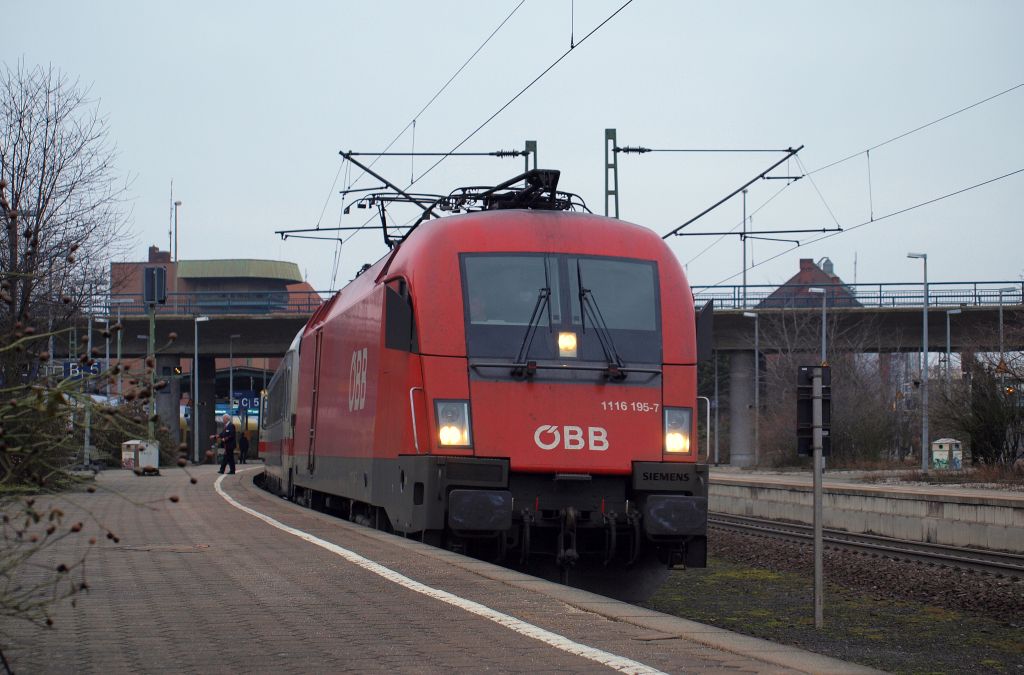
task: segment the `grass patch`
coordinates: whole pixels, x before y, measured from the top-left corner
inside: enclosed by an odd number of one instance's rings
[[[906,600],[897,601],[874,598],[860,590],[830,584],[825,587],[824,629],[815,630],[813,618],[813,579],[803,574],[765,571],[712,556],[707,569],[674,571],[666,585],[646,606],[659,611],[893,672],[919,673],[924,672],[1022,672],[1024,668],[1024,626],[1008,626],[987,618]]]

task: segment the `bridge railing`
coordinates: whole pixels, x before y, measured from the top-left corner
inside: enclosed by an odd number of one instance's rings
[[[859,284],[817,284],[773,286],[769,285],[747,285],[745,295],[743,286],[691,286],[697,306],[713,298],[716,309],[802,308],[821,307],[821,293],[812,293],[810,289],[825,289],[828,307],[856,307],[881,308],[922,307],[925,289],[921,283],[863,283]],[[1024,280],[1009,281],[959,282],[929,282],[928,297],[929,307],[987,306],[1024,304]]]
[[[821,294],[809,292],[811,288],[824,288],[828,307],[858,307],[881,308],[922,307],[923,288],[921,283],[864,283],[860,284],[766,285],[747,285],[745,303],[743,286],[691,286],[697,305],[714,298],[716,309],[794,308],[821,307]],[[309,315],[334,292],[300,291],[209,291],[205,292],[169,293],[165,304],[155,306],[157,315],[278,314]],[[928,301],[930,307],[987,306],[1024,304],[1024,280],[1010,281],[960,282],[937,282],[929,284]],[[131,316],[146,314],[146,305],[140,292],[97,297],[91,305],[95,314]]]
[[[299,291],[211,291],[207,292],[168,293],[166,303],[155,305],[156,315],[183,315],[268,314],[309,315],[329,297],[333,292]],[[93,304],[94,313],[112,316],[134,316],[147,314],[147,306],[141,293],[127,293],[98,297]]]

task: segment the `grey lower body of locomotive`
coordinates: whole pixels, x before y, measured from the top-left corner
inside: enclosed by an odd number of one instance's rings
[[[315,457],[312,467],[299,455],[296,468],[270,482],[269,488],[315,506],[341,512],[351,519],[380,527],[375,509],[385,512],[389,529],[438,543],[442,534],[448,543],[459,540],[478,541],[493,537],[502,558],[512,555],[524,562],[533,555],[550,556],[560,566],[614,562],[628,566],[653,550],[666,566],[706,567],[707,465],[635,461],[631,475],[512,473],[507,459],[420,455],[407,455],[392,459]]]

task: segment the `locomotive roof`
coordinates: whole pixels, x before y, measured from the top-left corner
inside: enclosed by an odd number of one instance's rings
[[[474,212],[427,221],[414,231],[402,245],[396,259],[419,255],[439,248],[462,251],[501,251],[574,252],[582,254],[613,255],[658,259],[671,254],[667,246],[657,234],[648,228],[625,221],[587,213],[509,209],[503,210]]]

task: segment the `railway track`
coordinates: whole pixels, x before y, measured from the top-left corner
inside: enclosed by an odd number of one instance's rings
[[[831,548],[851,550],[898,559],[915,561],[1011,578],[1024,578],[1024,555],[903,540],[873,535],[856,534],[825,528],[823,534],[823,542]],[[775,521],[751,517],[713,513],[707,518],[710,526],[809,544],[813,538],[813,526]]]

